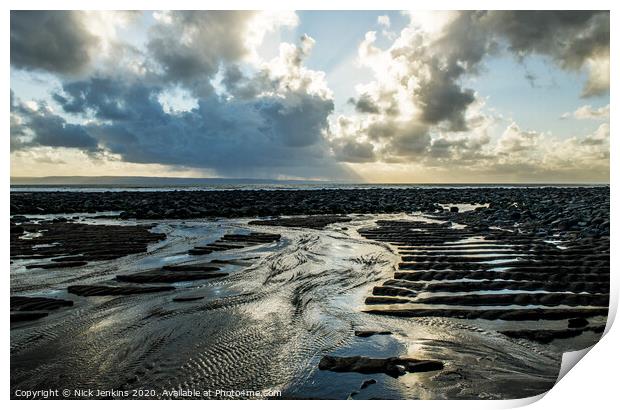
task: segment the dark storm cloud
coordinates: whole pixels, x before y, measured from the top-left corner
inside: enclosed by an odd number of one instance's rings
[[[163,112],[162,108],[156,97],[163,89],[157,86],[150,86],[143,83],[128,83],[121,78],[93,77],[87,80],[67,83],[63,85],[62,92],[54,92],[51,97],[62,107],[65,112],[73,114],[83,114],[92,113],[97,119],[116,121],[124,120],[141,121],[147,121],[160,119]]]
[[[304,147],[318,143],[322,140],[322,130],[327,128],[327,117],[334,109],[332,100],[327,100],[307,95],[289,96],[293,99],[297,99],[296,104],[290,105],[287,101],[288,97],[285,96],[284,101],[265,99],[259,100],[259,110],[261,117],[265,118],[267,124],[271,125],[269,133],[274,135],[285,145],[291,147]]]
[[[83,72],[90,62],[92,49],[98,45],[99,40],[86,29],[80,17],[80,12],[72,11],[11,11],[10,20],[10,42],[11,66],[31,70],[43,70],[63,74],[73,74]]]
[[[161,88],[125,82],[121,79],[91,78],[90,80],[67,83],[54,97],[68,113],[92,115],[97,121],[83,126],[65,124],[55,130],[62,130],[63,144],[49,139],[52,133],[40,134],[38,119],[32,117],[30,126],[37,135],[36,145],[71,146],[88,150],[98,145],[113,154],[120,155],[123,161],[135,163],[152,163],[213,169],[224,175],[246,175],[254,173],[273,176],[274,171],[296,175],[320,177],[350,177],[350,175],[329,156],[329,148],[322,137],[322,130],[327,128],[327,117],[333,110],[333,101],[301,92],[278,96],[267,96],[248,100],[236,99],[230,100],[214,95],[198,100],[198,106],[191,111],[166,113],[157,97]],[[52,118],[46,117],[47,123],[53,123]]]
[[[53,113],[47,106],[43,105],[36,108],[31,108],[26,106],[12,97],[11,102],[11,150],[18,150],[33,146],[76,148],[91,153],[99,150],[97,140],[90,135],[83,126],[69,123],[62,117]]]

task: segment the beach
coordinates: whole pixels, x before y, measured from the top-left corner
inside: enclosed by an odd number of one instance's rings
[[[503,399],[528,397],[548,391],[556,381],[563,352],[582,349],[596,343],[605,329],[609,299],[609,186],[380,187],[272,189],[155,190],[12,190],[11,195],[11,390],[72,389],[148,393],[133,398],[192,398],[191,391],[263,392],[246,398],[332,399],[464,398]],[[221,393],[207,398],[239,398]]]

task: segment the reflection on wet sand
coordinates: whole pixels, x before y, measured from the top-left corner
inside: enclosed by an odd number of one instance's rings
[[[114,259],[88,260],[87,265],[54,270],[26,269],[34,261],[15,257],[11,266],[11,296],[36,296],[67,301],[56,306],[48,301],[29,311],[46,313],[45,317],[16,321],[11,328],[11,388],[21,388],[177,389],[182,388],[280,390],[284,398],[511,398],[531,396],[547,390],[555,381],[566,339],[559,344],[553,336],[546,344],[517,330],[564,330],[568,320],[581,315],[588,318],[586,330],[569,338],[575,348],[595,343],[606,315],[583,315],[585,301],[600,307],[601,286],[581,280],[583,295],[556,296],[540,306],[541,290],[566,295],[555,281],[530,281],[527,257],[545,253],[557,258],[555,245],[527,247],[521,239],[493,231],[481,233],[424,215],[391,214],[324,218],[308,227],[301,221],[249,223],[250,219],[195,220],[183,222],[168,220],[154,221],[148,232],[155,235],[144,252],[124,254]],[[568,317],[543,320],[474,317],[463,319],[456,315],[389,315],[389,311],[422,309],[440,311],[451,309],[486,312],[492,309],[463,302],[470,293],[501,299],[506,306],[493,306],[494,310],[537,309],[572,309]],[[136,222],[78,216],[74,221],[54,223],[132,227]],[[499,285],[487,262],[509,268]],[[379,303],[366,305],[373,296]],[[44,231],[37,241],[46,241]]]

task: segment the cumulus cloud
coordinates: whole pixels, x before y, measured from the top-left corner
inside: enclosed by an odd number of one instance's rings
[[[609,113],[610,107],[608,103],[607,105],[598,108],[594,108],[589,105],[585,105],[578,108],[573,112],[569,112],[565,113],[561,116],[561,119],[573,118],[581,120],[584,119],[597,119],[604,120],[609,118]]]
[[[584,138],[578,141],[582,145],[608,145],[609,141],[610,133],[609,124],[601,124],[593,133],[588,135]]]
[[[509,155],[516,154],[520,155],[524,151],[529,151],[536,148],[540,139],[543,138],[538,132],[521,130],[517,124],[513,122],[504,132],[500,138],[498,144],[498,154]]]
[[[555,180],[574,181],[578,173],[578,180],[590,181],[599,181],[609,179],[609,128],[607,124],[602,124],[590,134],[583,137],[573,137],[562,139],[549,134],[544,134],[529,130],[524,130],[515,123],[511,123],[506,129],[495,148],[498,155],[491,160],[483,164],[486,169],[501,175],[511,174],[513,178],[526,178],[530,180],[549,181]]]
[[[470,145],[462,142],[465,137],[439,139],[434,144],[432,135],[443,132],[461,133],[472,130],[467,120],[468,111],[476,105],[477,96],[474,90],[461,86],[461,78],[475,72],[489,48],[481,33],[471,29],[471,17],[467,14],[439,13],[440,19],[420,19],[419,15],[411,15],[412,21],[388,49],[383,50],[376,46],[376,32],[368,32],[358,48],[359,62],[373,71],[375,78],[372,82],[358,86],[359,97],[350,99],[357,113],[347,120],[356,126],[343,127],[335,123],[331,137],[334,145],[340,150],[357,147],[341,140],[359,140],[360,135],[371,143],[378,158],[387,162],[406,162],[412,159],[421,160],[426,156],[431,157],[436,153],[458,150],[456,146],[464,147]]]

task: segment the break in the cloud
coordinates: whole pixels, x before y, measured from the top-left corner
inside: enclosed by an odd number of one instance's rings
[[[387,177],[408,166],[407,176],[424,180],[456,171],[471,176],[495,173],[509,180],[581,179],[604,180],[608,178],[609,127],[605,123],[588,135],[561,138],[506,121],[470,83],[484,73],[489,56],[522,60],[538,56],[549,59],[558,70],[588,74],[579,97],[588,98],[609,92],[609,12],[454,12],[408,13],[409,23],[398,32],[390,16],[378,12],[376,22],[382,33],[370,31],[350,47],[357,48],[357,62],[372,74],[372,81],[359,83],[348,99],[349,110],[335,107],[335,98],[329,87],[329,73],[306,67],[317,45],[311,36],[299,33],[295,41],[278,41],[275,57],[264,58],[264,38],[297,27],[301,18],[294,12],[209,11],[205,12],[25,12],[11,12],[11,69],[26,73],[48,73],[62,85],[35,102],[11,92],[11,146],[13,162],[21,167],[28,161],[56,162],[65,166],[81,155],[104,164],[134,164],[203,171],[209,175],[348,179],[383,171]],[[585,105],[563,118],[608,120],[609,106],[598,108]]]

